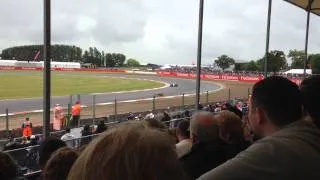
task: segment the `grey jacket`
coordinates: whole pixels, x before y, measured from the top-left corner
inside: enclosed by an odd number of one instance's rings
[[[280,180],[301,180],[305,179],[312,180],[320,180],[320,131],[312,124],[306,121],[300,121],[291,124],[279,131],[268,137],[264,138],[250,146],[249,148],[239,154],[234,158],[201,176],[198,180]]]

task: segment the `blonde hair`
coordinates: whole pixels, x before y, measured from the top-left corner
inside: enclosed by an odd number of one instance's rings
[[[163,179],[170,180],[181,180],[185,178],[181,165],[177,158],[174,144],[167,133],[154,129],[150,128],[139,122],[133,122],[120,125],[109,130],[103,134],[87,146],[73,166],[68,176],[68,180],[84,180],[88,179],[105,180],[144,180],[142,179],[151,180]]]
[[[222,138],[225,140],[233,142],[234,141],[242,140],[244,137],[244,133],[243,124],[240,118],[234,113],[230,111],[228,111],[224,110],[226,111],[221,111],[218,116],[219,122],[219,129],[221,138]]]

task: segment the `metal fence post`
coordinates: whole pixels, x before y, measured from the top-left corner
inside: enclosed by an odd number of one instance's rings
[[[248,99],[250,95],[250,88],[248,88]]]
[[[93,124],[95,123],[96,113],[95,115],[96,111],[96,95],[93,95]]]
[[[69,126],[71,122],[70,123],[71,117],[71,104],[68,103],[67,110],[68,111],[67,114],[68,119],[67,122],[67,126]]]
[[[81,97],[79,93],[77,96],[77,101],[81,102]]]
[[[153,113],[155,110],[155,102],[156,98],[157,97],[153,96],[153,108],[152,106]]]
[[[229,87],[228,92],[228,100],[231,100],[231,89]]]
[[[73,104],[73,95],[70,95],[69,98],[69,104]]]
[[[182,106],[184,109],[185,103],[185,94],[183,92],[182,97]]]
[[[117,118],[117,100],[115,97],[114,104],[114,119],[116,122]]]
[[[9,111],[7,107],[6,109],[6,131],[10,130],[9,129]]]
[[[209,102],[209,91],[206,91],[206,104],[210,103]]]

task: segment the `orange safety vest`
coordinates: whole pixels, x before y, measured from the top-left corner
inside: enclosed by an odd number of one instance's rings
[[[80,104],[77,104],[73,106],[72,109],[72,115],[75,116],[79,116],[80,114],[81,108]]]
[[[30,137],[32,134],[32,124],[29,122],[25,121],[23,124],[23,137]]]

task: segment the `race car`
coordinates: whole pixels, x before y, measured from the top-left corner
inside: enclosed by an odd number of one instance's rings
[[[178,84],[176,83],[170,83],[170,87],[178,87]]]

